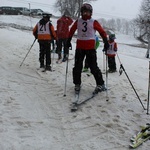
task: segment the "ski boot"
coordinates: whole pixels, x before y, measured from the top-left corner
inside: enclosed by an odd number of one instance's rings
[[[107,89],[104,84],[102,85],[97,85],[93,93],[94,94],[98,94],[98,92],[106,91]]]
[[[50,71],[51,71],[51,66],[46,66],[45,70]]]
[[[74,90],[75,88],[75,93],[79,93],[80,91],[81,86],[78,84],[76,84]]]

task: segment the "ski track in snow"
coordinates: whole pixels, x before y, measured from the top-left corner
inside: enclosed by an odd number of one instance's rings
[[[73,113],[70,112],[70,106],[74,93],[73,95],[74,86],[72,82],[72,76],[73,60],[69,61],[67,80],[67,86],[66,97],[63,96],[64,92],[64,87],[66,68],[66,63],[56,64],[54,60],[53,68],[56,70],[53,72],[42,72],[36,68],[39,68],[38,55],[38,43],[36,42],[22,66],[20,68],[19,66],[29,49],[34,39],[31,33],[26,31],[22,31],[9,27],[1,29],[0,60],[1,74],[0,78],[1,82],[0,87],[0,102],[1,106],[0,113],[0,149],[3,150],[50,150],[127,150],[130,143],[129,138],[139,130],[139,126],[147,123],[149,118],[141,106],[129,82],[124,73],[119,77],[119,72],[112,74],[108,74],[108,85],[112,88],[108,91],[109,101],[106,103],[106,92],[99,93],[96,97],[79,107],[79,110]],[[133,59],[130,70],[127,60],[126,59],[131,56],[130,52],[125,55],[124,51],[128,47],[119,45],[123,50],[121,53],[118,52],[126,71],[134,84],[145,106],[146,106],[147,93],[143,90],[147,85],[147,67],[142,66],[137,68],[136,65],[140,66],[141,61],[146,64],[146,59],[141,57],[137,58],[132,55]],[[81,90],[80,99],[84,99],[95,89],[95,81],[92,75],[89,78],[86,74],[82,74],[82,81],[83,85]],[[98,54],[98,63],[101,69],[103,68],[102,63],[102,54],[101,50]],[[136,149],[148,150],[150,145],[149,141]],[[116,57],[118,69],[119,71],[119,63]],[[143,70],[143,75],[137,72]],[[70,51],[73,57],[74,51],[75,50]],[[139,77],[144,82],[142,85]],[[73,43],[73,47],[75,47],[75,43]],[[103,76],[105,80],[105,74]],[[139,59],[140,62],[136,61]]]

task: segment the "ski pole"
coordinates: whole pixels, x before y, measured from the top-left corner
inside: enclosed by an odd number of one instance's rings
[[[149,114],[149,102],[150,90],[150,60],[149,62],[149,78],[148,91],[148,95],[147,108],[147,114]]]
[[[105,53],[103,51],[103,70],[105,73]],[[107,71],[107,70],[106,69],[106,71]]]
[[[67,80],[68,68],[69,55],[69,52],[66,56],[67,59],[66,64],[66,68],[65,81],[64,94],[64,98],[66,95],[66,90],[67,84]]]
[[[109,101],[108,92],[108,70],[107,72],[108,61],[107,50],[106,53],[106,89],[107,87],[106,94],[106,101]]]
[[[132,87],[134,91],[142,106],[144,110],[146,110],[140,98],[133,85],[130,79],[125,70],[125,69],[122,64],[119,57],[118,52],[117,55],[120,65],[120,70],[121,68],[124,72],[126,76]],[[120,71],[120,75],[122,72],[123,71]]]
[[[21,67],[26,58],[34,44],[36,40],[36,38],[35,38],[32,45],[31,46],[23,60],[21,64],[20,63],[20,67]]]
[[[54,58],[56,50],[55,47],[52,52],[53,52],[52,64],[51,68],[53,68],[54,60]]]
[[[66,64],[66,68],[65,81],[64,94],[64,98],[66,95],[67,79],[68,69],[69,55],[69,50],[72,50],[72,44],[70,42],[70,45],[67,50],[67,54],[66,57],[67,59]]]
[[[149,58],[149,49],[148,49],[145,56],[147,58]]]

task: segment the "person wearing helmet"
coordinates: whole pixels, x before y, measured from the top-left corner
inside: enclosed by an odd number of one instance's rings
[[[106,55],[108,56],[108,65],[109,69],[108,72],[111,73],[116,72],[116,63],[115,58],[117,50],[117,43],[115,42],[115,38],[116,40],[115,34],[110,34],[109,37],[109,45],[110,45],[108,50],[107,51]]]
[[[83,66],[83,61],[85,56],[86,56],[88,64],[93,75],[96,81],[96,87],[93,93],[96,94],[99,92],[107,90],[105,86],[101,71],[98,66],[97,63],[97,56],[95,46],[95,32],[98,31],[103,40],[104,44],[104,48],[106,51],[109,47],[109,44],[107,39],[107,35],[106,33],[98,21],[92,18],[93,9],[91,5],[87,3],[86,3],[81,6],[81,18],[77,19],[72,26],[69,33],[69,38],[67,42],[67,46],[69,47],[72,37],[76,30],[77,30],[77,38],[75,56],[75,62],[73,70],[73,82],[75,85],[75,90],[76,92],[80,91],[81,79],[81,74]]]
[[[56,36],[53,25],[51,24],[49,20],[50,20],[51,14],[47,13],[43,13],[43,18],[37,23],[33,29],[33,35],[34,35],[37,40],[38,38],[39,45],[40,51],[39,49],[39,54],[40,68],[45,68],[47,70],[51,71],[51,51],[50,53],[51,46],[50,48],[51,39],[54,38],[56,39]],[[46,61],[44,61],[44,58],[46,58]],[[44,62],[46,62],[46,63],[44,66]]]
[[[60,61],[62,57],[61,55],[62,51],[62,46],[64,49],[64,53],[62,62],[63,61],[64,63],[67,59],[68,49],[66,46],[66,42],[68,38],[69,31],[69,27],[73,22],[73,20],[69,17],[70,13],[69,14],[68,10],[65,10],[65,11],[62,17],[57,20],[57,47],[56,51],[58,54],[58,59],[57,63],[58,62]]]
[[[53,15],[47,12],[43,12],[42,14],[43,18],[49,18],[50,21],[50,17]]]

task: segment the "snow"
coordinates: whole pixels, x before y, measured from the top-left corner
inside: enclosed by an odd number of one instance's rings
[[[52,60],[54,72],[48,72],[44,73],[39,70],[39,64],[38,60],[39,46],[37,41],[33,46],[30,52],[20,68],[20,65],[31,46],[34,40],[34,38],[31,31],[18,29],[9,26],[11,23],[23,26],[33,27],[40,18],[30,18],[23,16],[0,16],[0,64],[1,70],[0,83],[0,149],[3,150],[111,150],[128,150],[131,137],[140,130],[140,126],[142,126],[149,122],[149,116],[141,105],[124,72],[120,77],[119,74],[120,62],[124,66],[125,70],[138,94],[145,108],[147,108],[147,96],[149,69],[149,59],[146,59],[145,56],[147,49],[133,46],[131,45],[142,44],[130,36],[120,34],[116,34],[119,49],[118,52],[119,60],[117,56],[116,57],[117,68],[118,72],[112,74],[108,74],[108,88],[110,88],[107,93],[109,98],[108,103],[106,100],[106,92],[99,93],[96,97],[81,106],[77,112],[70,112],[70,105],[74,95],[74,85],[72,82],[72,71],[74,60],[70,60],[68,68],[67,78],[66,97],[64,97],[66,67],[66,63],[58,64],[55,63],[56,59]],[[80,99],[85,99],[95,89],[95,81],[92,76],[88,76],[83,73],[82,76],[82,87]],[[103,72],[105,68],[104,56],[102,52],[103,45],[101,42],[101,47],[99,48],[97,53],[98,57],[98,65]],[[148,150],[150,146],[150,142],[148,141],[136,149],[143,150]],[[72,41],[73,49],[70,53],[70,58],[74,58],[75,42],[74,37]],[[52,22],[56,27],[56,20],[52,18]],[[106,74],[102,74],[105,81],[106,79]],[[58,58],[55,54],[54,58]]]

